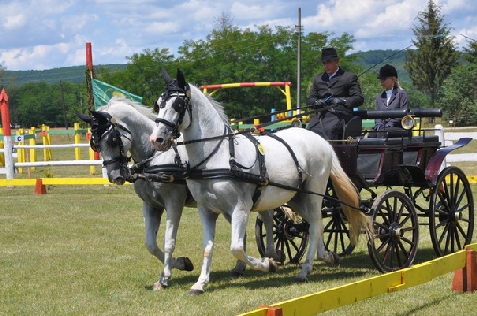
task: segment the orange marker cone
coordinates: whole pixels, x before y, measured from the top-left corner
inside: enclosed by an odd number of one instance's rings
[[[460,292],[473,292],[477,290],[477,252],[473,250],[466,250],[466,267],[462,268],[455,271],[454,278],[452,284],[452,290]]]
[[[36,179],[35,192],[33,193],[38,194],[45,194],[47,193],[45,185],[42,183],[42,179]]]

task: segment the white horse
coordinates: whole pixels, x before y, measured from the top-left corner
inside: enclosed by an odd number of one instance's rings
[[[359,198],[356,189],[341,167],[338,159],[330,144],[318,135],[303,128],[289,128],[267,136],[253,136],[243,133],[233,133],[229,125],[222,106],[204,94],[196,87],[187,83],[182,73],[178,70],[176,80],[172,80],[164,69],[163,75],[167,88],[158,100],[159,111],[156,120],[157,126],[151,136],[151,141],[159,151],[167,151],[181,132],[184,141],[177,143],[185,146],[189,160],[187,184],[197,203],[203,227],[203,258],[201,274],[197,282],[190,289],[191,294],[202,294],[209,281],[210,266],[212,259],[216,220],[220,212],[228,213],[232,220],[231,251],[235,258],[244,262],[253,269],[269,272],[275,271],[276,266],[271,258],[254,258],[246,253],[244,247],[244,235],[250,212],[272,209],[286,203],[309,223],[309,248],[300,272],[295,278],[298,281],[305,281],[308,274],[312,271],[315,251],[320,259],[328,263],[335,263],[340,259],[337,255],[326,250],[323,241],[323,226],[321,214],[322,199],[326,189],[328,177],[331,179],[349,222],[351,243],[355,245],[362,227],[370,232],[370,223],[365,215],[358,210]]]
[[[167,288],[172,275],[171,269],[192,271],[194,267],[189,258],[185,257],[173,258],[172,254],[175,248],[177,231],[184,205],[191,207],[197,207],[187,188],[184,180],[172,180],[168,175],[176,176],[182,173],[181,164],[186,162],[187,156],[184,148],[172,149],[164,153],[157,152],[149,140],[149,136],[155,126],[153,119],[157,116],[152,110],[133,101],[123,98],[113,97],[108,104],[92,112],[92,116],[77,113],[80,118],[91,125],[92,129],[91,147],[101,153],[110,183],[121,185],[127,180],[134,181],[134,187],[137,194],[143,201],[142,207],[145,224],[145,244],[150,253],[159,259],[164,265],[160,278],[153,286],[154,290]],[[266,255],[277,257],[273,243],[271,213],[261,214],[267,230],[266,243]],[[164,240],[164,252],[157,246],[157,234],[164,210],[166,210],[167,216]],[[242,275],[246,267],[239,260],[231,272],[235,275]],[[137,164],[134,169],[141,168],[131,175],[128,166],[127,152]]]

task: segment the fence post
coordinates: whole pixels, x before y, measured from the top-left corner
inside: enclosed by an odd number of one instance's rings
[[[34,137],[29,139],[29,145],[34,146],[36,145],[36,129],[35,127],[31,127],[30,130],[30,134],[33,135],[34,135]],[[36,149],[32,148],[31,150],[30,148],[30,155],[29,153],[30,162],[34,162],[37,161],[37,153]],[[31,170],[35,170],[35,167],[31,167]]]
[[[75,132],[74,141],[75,144],[80,144],[81,139],[79,131],[79,123],[74,123],[74,128]],[[75,150],[75,159],[77,160],[81,160],[81,149],[78,147],[76,147]]]

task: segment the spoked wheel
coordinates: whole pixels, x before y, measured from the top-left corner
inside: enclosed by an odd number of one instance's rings
[[[429,207],[429,224],[430,234],[434,249],[438,256],[443,256],[458,251],[471,242],[474,228],[474,206],[472,194],[468,180],[463,171],[456,167],[452,166],[441,171],[438,177],[437,182],[435,187],[431,189],[431,197]]]
[[[324,235],[324,240],[325,248],[328,250],[338,254],[341,257],[351,254],[355,247],[350,244],[350,240],[348,226],[346,217],[340,207],[329,211],[323,211]]]
[[[293,211],[290,207],[284,205],[273,210],[273,241],[276,253],[280,256],[279,261],[282,265],[287,259],[289,264],[290,263],[298,264],[302,258],[306,250],[309,236],[309,224]],[[264,223],[259,213],[257,217],[255,228],[255,235],[259,253],[262,257],[265,255],[266,243],[266,231]]]
[[[418,216],[410,199],[402,192],[395,190],[387,190],[378,197],[373,204],[372,208],[373,214],[374,238],[368,242],[368,247],[371,258],[377,269],[382,272],[389,272],[409,267],[414,260],[418,245]]]
[[[348,255],[356,248],[350,244],[350,240],[347,219],[342,210],[341,206],[337,200],[327,199],[323,199],[323,206],[322,213],[324,228],[324,237],[323,237],[325,248],[330,251],[336,253],[341,257]],[[327,192],[327,196],[334,198],[336,198],[336,195],[332,186],[331,183],[328,183]]]

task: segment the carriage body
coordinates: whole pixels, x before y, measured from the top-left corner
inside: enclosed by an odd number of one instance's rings
[[[419,236],[418,227],[428,225],[434,249],[437,255],[442,256],[460,250],[472,240],[474,221],[474,206],[470,185],[464,173],[458,167],[445,167],[445,157],[452,151],[468,144],[472,138],[462,138],[453,145],[444,147],[432,130],[405,130],[399,135],[387,135],[377,138],[366,137],[366,131],[361,130],[361,119],[365,118],[370,119],[388,117],[442,117],[442,109],[417,109],[408,111],[377,111],[373,110],[359,111],[345,129],[344,134],[347,138],[342,141],[333,141],[332,145],[345,171],[360,193],[362,211],[372,218],[376,234],[374,240],[368,241],[368,247],[371,258],[377,269],[383,272],[393,271],[408,267],[412,264],[417,251]],[[325,247],[341,255],[348,255],[353,249],[347,239],[348,235],[347,222],[338,200],[325,198],[322,209],[325,231]],[[329,183],[327,195],[336,198],[332,187]]]

